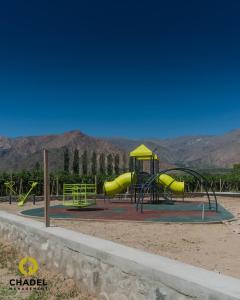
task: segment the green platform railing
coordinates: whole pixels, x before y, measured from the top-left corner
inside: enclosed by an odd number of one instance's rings
[[[64,184],[63,187],[63,204],[64,206],[75,207],[86,207],[92,205],[96,203],[95,197],[97,193],[97,188],[96,184]]]

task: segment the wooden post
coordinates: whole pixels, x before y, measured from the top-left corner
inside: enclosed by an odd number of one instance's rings
[[[9,200],[9,204],[12,204],[12,189],[10,189],[10,195]],[[12,186],[13,186],[12,173],[11,171],[10,180]]]
[[[57,174],[56,181],[56,195],[58,199],[59,191],[59,178]]]
[[[50,226],[49,207],[49,182],[48,165],[48,150],[44,149],[44,204],[45,202],[44,210],[45,222],[45,226],[48,227]]]

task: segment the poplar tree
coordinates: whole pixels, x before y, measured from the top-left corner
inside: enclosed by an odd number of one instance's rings
[[[91,162],[91,173],[92,175],[96,175],[97,173],[97,155],[95,151],[92,153]]]
[[[117,176],[119,173],[119,168],[120,158],[118,152],[114,157],[114,171]]]
[[[108,154],[107,159],[107,174],[111,176],[113,173],[113,158],[112,154]]]
[[[66,149],[64,149],[64,172],[69,173],[69,165],[70,159],[69,155],[69,151],[66,147]]]
[[[82,164],[82,173],[83,175],[87,175],[88,171],[88,158],[87,151],[85,150],[82,155],[82,160],[81,158]]]
[[[129,170],[131,170],[132,172],[133,166],[133,157],[129,157]]]
[[[128,171],[127,170],[127,157],[126,152],[124,152],[122,158],[122,167],[124,172]]]
[[[79,150],[77,149],[74,150],[73,166],[73,174],[79,175]]]
[[[106,171],[105,168],[106,168],[105,163],[105,154],[103,153],[101,153],[99,159],[99,171],[101,175],[104,175]]]

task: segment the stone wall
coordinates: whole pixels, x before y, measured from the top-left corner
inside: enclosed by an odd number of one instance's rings
[[[148,299],[161,300],[206,299],[213,300],[220,299],[225,300],[236,299],[240,299],[240,280],[214,273],[163,257],[145,252],[108,241],[61,228],[55,227],[45,228],[43,223],[30,219],[0,211],[0,233],[3,238],[14,242],[21,252],[36,258],[39,263],[40,268],[44,268],[53,269],[57,272],[61,272],[70,278],[74,279],[82,289],[89,292],[98,299],[104,300],[108,299],[113,300],[139,300]]]

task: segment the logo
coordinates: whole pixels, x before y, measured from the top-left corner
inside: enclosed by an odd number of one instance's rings
[[[37,260],[31,257],[26,257],[22,259],[21,260],[19,263],[19,267],[18,265],[19,270],[23,275],[28,276],[34,275],[38,270],[38,265]]]
[[[39,267],[38,263],[35,258],[31,257],[23,257],[25,258],[21,259],[18,265],[19,272],[25,277],[21,278],[22,277],[14,278],[10,279],[9,283],[10,287],[8,287],[12,290],[43,290],[47,289],[47,282],[42,278],[30,277],[32,276],[38,271]]]

